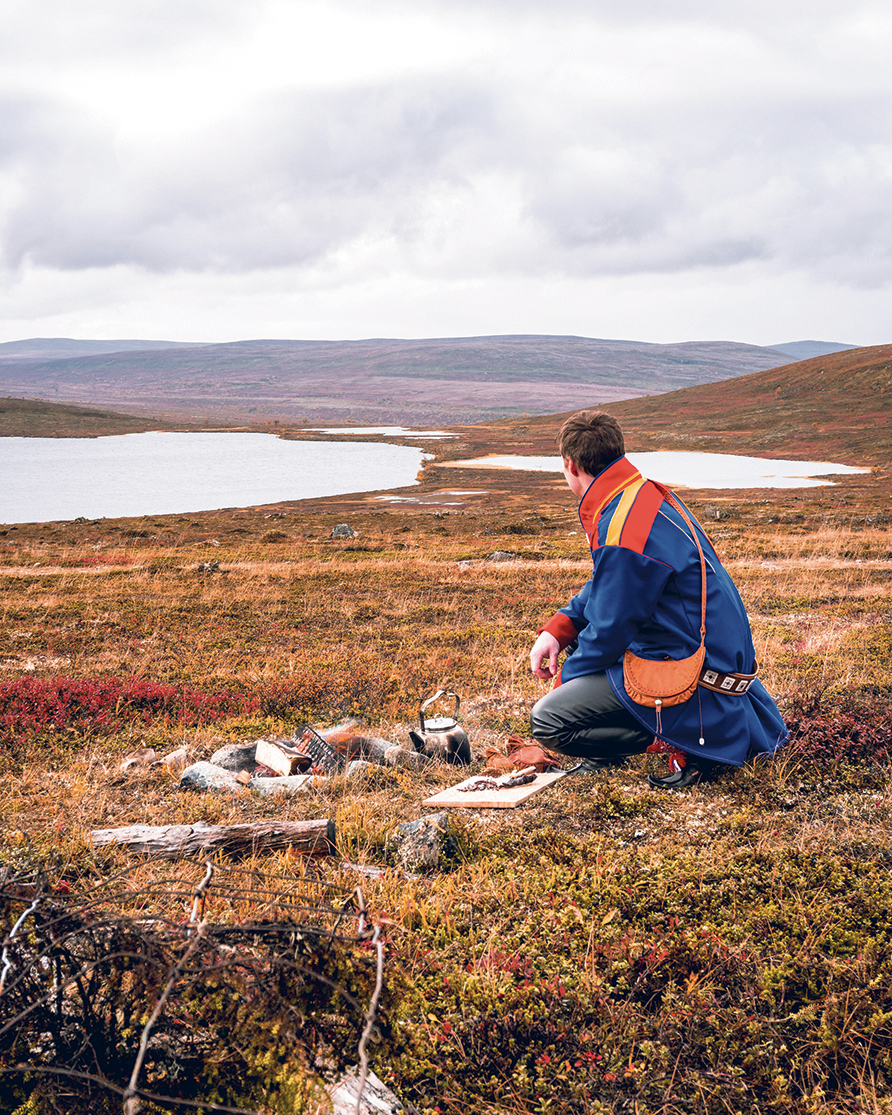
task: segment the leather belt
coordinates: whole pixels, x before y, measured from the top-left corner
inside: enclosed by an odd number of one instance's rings
[[[698,684],[709,690],[729,695],[741,695],[746,693],[757,676],[757,671],[751,674],[733,673],[724,673],[705,667],[700,676]]]

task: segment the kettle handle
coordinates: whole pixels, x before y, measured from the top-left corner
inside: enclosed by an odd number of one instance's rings
[[[424,712],[427,707],[442,697],[451,697],[455,698],[455,702],[454,719],[458,720],[460,705],[460,697],[452,691],[447,691],[440,689],[434,695],[426,699],[420,706],[419,714],[421,731],[424,732],[425,726]]]

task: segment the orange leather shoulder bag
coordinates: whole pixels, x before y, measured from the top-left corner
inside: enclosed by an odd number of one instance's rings
[[[678,511],[688,526],[699,553],[701,568],[701,612],[700,645],[697,651],[689,657],[679,660],[667,658],[660,660],[643,659],[626,650],[623,660],[623,675],[625,692],[634,702],[660,711],[663,706],[669,707],[685,702],[694,694],[705,662],[705,627],[707,591],[705,558],[696,530],[684,508],[669,490],[657,482],[653,482],[667,501]]]

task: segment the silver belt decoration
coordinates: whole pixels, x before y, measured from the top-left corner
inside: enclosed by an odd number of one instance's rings
[[[723,673],[706,667],[701,673],[698,685],[712,691],[729,695],[741,695],[746,693],[757,676],[757,671],[751,674],[731,673]]]

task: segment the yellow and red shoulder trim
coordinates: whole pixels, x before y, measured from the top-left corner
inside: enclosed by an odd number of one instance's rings
[[[620,499],[609,519],[604,545],[618,545],[642,553],[663,499],[657,487],[646,480],[627,458],[623,457],[616,461],[595,479],[583,497],[579,509],[579,516],[592,550],[599,548],[600,520],[605,508],[619,495]]]
[[[642,554],[663,500],[663,496],[654,484],[642,479],[640,483],[636,483],[625,489],[619,502],[608,523],[605,545],[618,545]]]

